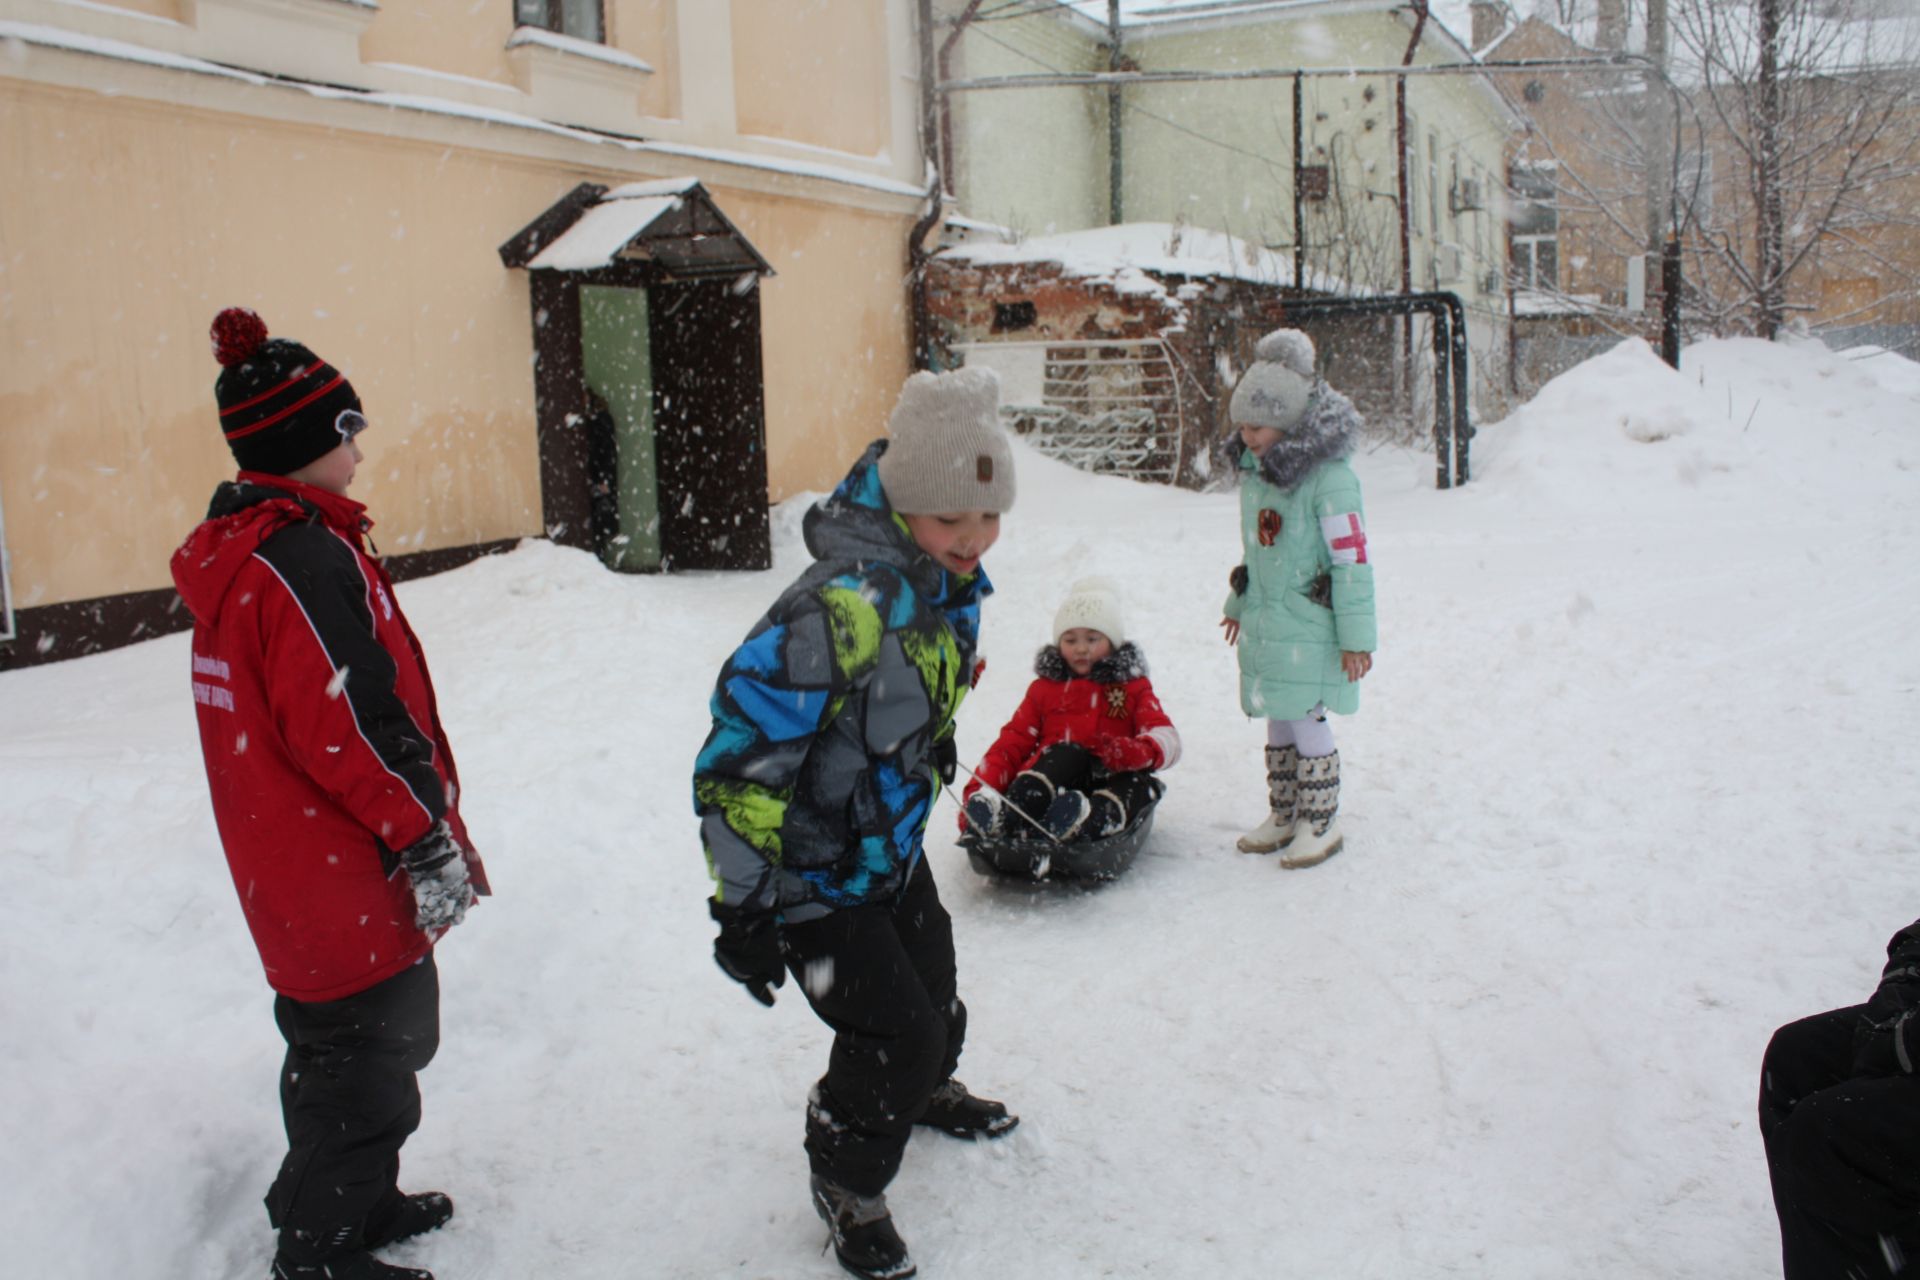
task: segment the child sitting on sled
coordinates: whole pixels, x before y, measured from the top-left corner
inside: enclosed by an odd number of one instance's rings
[[[963,794],[962,829],[986,837],[1048,836],[1060,842],[1117,835],[1155,794],[1151,773],[1171,766],[1180,758],[1180,737],[1153,692],[1142,650],[1127,640],[1117,586],[1104,578],[1075,581],[1054,619],[1055,642],[1041,649],[1035,661],[1036,677],[1016,711],[986,753]]]

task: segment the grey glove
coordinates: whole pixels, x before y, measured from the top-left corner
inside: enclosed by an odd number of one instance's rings
[[[448,823],[442,819],[425,835],[400,852],[400,863],[409,876],[416,907],[415,924],[421,931],[431,933],[448,929],[461,922],[474,897],[463,851],[454,838]]]

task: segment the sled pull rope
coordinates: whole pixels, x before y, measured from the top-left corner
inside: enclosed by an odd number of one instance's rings
[[[999,797],[1004,807],[1016,814],[1056,846],[1064,848],[1065,844],[1036,820],[1008,800],[1004,793],[986,783],[972,770],[963,764],[957,766],[965,772],[985,790]],[[943,788],[960,809],[962,819],[971,828],[977,829],[966,814],[964,806],[954,794],[950,785],[943,784]]]

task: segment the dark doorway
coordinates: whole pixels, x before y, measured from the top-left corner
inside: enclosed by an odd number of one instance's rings
[[[593,550],[619,571],[767,568],[771,565],[758,284],[772,270],[692,179],[607,188],[579,185],[500,249],[505,264],[529,269],[544,525],[554,542]]]

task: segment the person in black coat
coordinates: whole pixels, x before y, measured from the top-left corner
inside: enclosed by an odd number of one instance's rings
[[[1774,1033],[1763,1062],[1759,1115],[1782,1238],[1785,1280],[1850,1280],[1920,1273],[1920,1079],[1914,1074],[1920,1046],[1920,920],[1893,935],[1880,984],[1865,1004],[1834,1010],[1787,1024]]]

